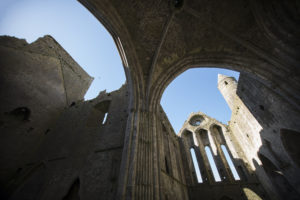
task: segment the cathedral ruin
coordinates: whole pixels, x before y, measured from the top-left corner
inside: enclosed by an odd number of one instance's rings
[[[24,40],[6,36],[0,36],[0,132],[1,136],[0,194],[0,199],[25,200],[129,199],[144,200],[156,199],[167,200],[189,200],[196,199],[219,200],[277,200],[288,199],[295,200],[300,198],[300,74],[299,3],[295,1],[260,1],[232,0],[228,1],[168,0],[143,1],[99,0],[78,0],[105,26],[112,36],[120,53],[127,79],[125,84],[118,90],[109,93],[102,91],[95,99],[84,101],[83,96],[93,80],[51,36],[45,36],[30,44]],[[191,113],[177,136],[160,104],[161,96],[170,82],[187,69],[195,67],[217,67],[240,71],[239,83],[233,78],[222,75],[218,76],[218,87],[232,111],[231,121],[226,125],[200,112]]]

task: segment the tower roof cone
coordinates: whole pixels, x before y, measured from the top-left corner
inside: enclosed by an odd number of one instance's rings
[[[230,77],[222,74],[218,74],[218,83],[220,83],[223,79],[228,78]]]

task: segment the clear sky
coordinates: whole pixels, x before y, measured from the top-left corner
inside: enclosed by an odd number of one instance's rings
[[[121,60],[114,42],[110,35],[97,19],[83,6],[75,0],[0,0],[0,35],[8,35],[26,39],[26,41],[30,43],[45,35],[52,35],[60,44],[77,62],[86,71],[95,78],[84,99],[91,99],[96,97],[100,91],[104,90],[111,91],[118,89],[126,80],[124,71]],[[217,75],[220,73],[230,76],[234,76],[238,80],[239,73],[223,69],[209,68],[198,68],[188,70],[176,78],[166,89],[162,98],[161,103],[176,133],[178,132],[190,113],[200,111],[224,123],[230,120],[231,111],[230,110],[217,88]]]

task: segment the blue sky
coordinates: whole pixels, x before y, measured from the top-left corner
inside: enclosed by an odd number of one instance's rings
[[[118,89],[126,80],[124,71],[121,60],[114,42],[110,35],[97,19],[84,7],[78,2],[74,0],[0,0],[0,35],[8,35],[26,39],[26,41],[30,43],[45,35],[52,35],[68,53],[76,60],[79,65],[95,78],[84,99],[91,99],[97,96],[99,92],[106,89],[108,92]],[[231,112],[217,88],[217,75],[220,73],[230,76],[234,76],[238,80],[239,73],[223,69],[209,68],[197,68],[188,70],[176,78],[166,89],[162,98],[161,103],[176,133],[177,133],[191,112],[201,111],[218,120],[226,124],[230,119]]]

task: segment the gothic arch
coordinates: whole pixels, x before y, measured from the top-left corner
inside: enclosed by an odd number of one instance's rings
[[[220,126],[216,124],[212,124],[209,129],[210,129],[210,131],[212,134],[213,138],[215,138],[220,145],[226,145],[226,142],[224,134],[222,129],[221,126]]]
[[[193,133],[189,130],[185,129],[183,132],[183,133],[181,137],[185,139],[189,147],[190,148],[191,148],[195,145],[194,136],[193,138]]]
[[[78,1],[91,12],[102,24],[111,35],[116,45],[120,55],[123,65],[125,73],[126,78],[126,82],[128,86],[128,90],[133,100],[133,107],[136,108],[138,107],[138,103],[136,100],[143,96],[143,88],[144,82],[142,78],[142,73],[139,64],[137,60],[136,53],[133,46],[132,40],[126,28],[119,15],[113,7],[108,7],[105,5],[97,6],[90,1],[86,0],[80,0]]]
[[[143,151],[142,145],[138,140],[149,136],[152,140],[155,136],[155,128],[158,122],[156,114],[159,110],[161,97],[167,85],[180,74],[189,68],[202,67],[219,67],[253,74],[265,80],[271,84],[273,90],[299,110],[299,90],[300,86],[298,65],[299,61],[297,57],[292,56],[291,62],[287,62],[284,54],[276,52],[277,41],[264,36],[267,32],[259,27],[253,15],[254,10],[260,12],[255,7],[256,3],[264,9],[265,5],[256,0],[252,5],[251,11],[248,1],[231,1],[214,12],[203,12],[202,7],[214,8],[215,1],[202,2],[194,1],[185,1],[181,9],[170,9],[171,1],[142,1],[112,1],[80,0],[107,28],[113,36],[114,40],[120,43],[118,47],[122,57],[130,90],[131,100],[127,132],[129,142],[125,144],[124,155],[128,155],[128,161],[124,161],[122,174],[126,170],[125,177],[119,181],[119,195],[131,195],[136,198],[142,197],[141,192],[145,193],[144,198],[152,198],[152,194],[159,194],[159,187],[153,187],[160,184],[153,180],[153,185],[148,185],[142,188],[137,186],[144,184],[138,177],[147,177],[151,179],[158,176],[157,167],[145,164],[144,160],[152,161],[156,154],[155,149],[155,143],[144,154],[138,153]],[[142,173],[134,168],[137,166],[144,169]],[[237,8],[238,13],[228,11],[232,8]],[[198,41],[189,36],[201,35],[203,37],[195,37]],[[217,48],[213,41],[219,39]],[[266,13],[269,20],[273,15]],[[132,185],[136,184],[133,189],[126,187]],[[177,34],[180,30],[183,35]],[[131,168],[133,173],[128,172]],[[170,39],[168,45],[166,40]],[[194,23],[190,23],[190,18]],[[206,38],[208,42],[204,43]]]
[[[212,52],[205,56],[199,55],[188,55],[178,60],[170,66],[168,67],[166,71],[159,76],[155,82],[151,87],[151,91],[152,93],[150,101],[150,109],[156,107],[159,103],[163,93],[169,84],[177,77],[182,73],[187,70],[191,68],[206,67],[214,67],[221,68],[254,74],[259,77],[274,85],[278,86],[277,91],[281,94],[286,93],[288,98],[285,98],[289,101],[295,102],[294,94],[290,92],[291,89],[286,82],[286,79],[282,75],[280,71],[272,70],[268,70],[275,67],[271,64],[254,56],[248,55],[228,55],[224,53],[216,52]]]
[[[97,18],[108,31],[111,35],[117,46],[123,65],[125,73],[126,79],[127,88],[129,99],[128,110],[130,110],[127,121],[128,121],[125,133],[125,137],[129,138],[130,142],[127,142],[124,146],[123,151],[130,155],[136,155],[137,151],[132,151],[132,146],[134,146],[138,143],[136,135],[137,131],[136,127],[138,123],[136,119],[142,115],[138,112],[142,104],[140,99],[143,99],[145,95],[145,82],[143,78],[143,74],[141,68],[134,46],[132,39],[127,29],[120,16],[113,6],[109,6],[106,2],[100,0],[98,6],[91,1],[87,0],[77,0],[84,6]],[[127,180],[130,175],[130,169],[133,169],[135,165],[132,161],[132,158],[127,160],[125,157],[122,157],[122,166],[119,172],[125,175],[120,178],[119,183],[120,187],[118,188],[117,195],[123,195],[125,192],[125,188],[128,183]]]

